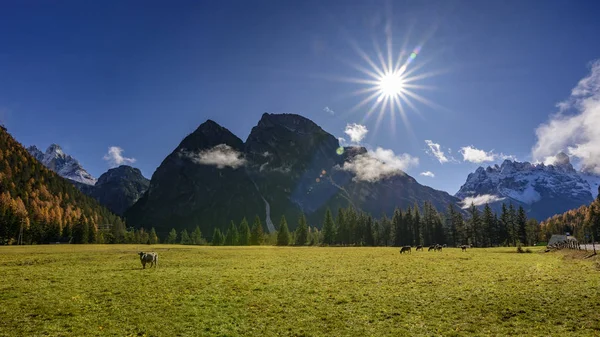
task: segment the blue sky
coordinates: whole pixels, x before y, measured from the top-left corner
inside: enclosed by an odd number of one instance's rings
[[[291,112],[306,116],[335,136],[350,138],[343,132],[348,124],[358,123],[370,130],[360,143],[374,149],[392,150],[401,160],[403,153],[419,160],[405,170],[422,183],[454,194],[472,171],[479,166],[502,162],[500,153],[532,161],[532,148],[538,141],[535,130],[558,111],[556,104],[569,98],[572,89],[590,73],[590,62],[600,58],[600,22],[597,18],[600,3],[591,1],[439,1],[352,1],[180,1],[176,2],[130,1],[83,2],[79,1],[4,1],[0,6],[0,118],[20,143],[46,148],[50,143],[58,143],[97,178],[111,165],[103,159],[110,146],[120,146],[148,178],[183,138],[210,117],[244,140],[264,112]],[[412,75],[431,75],[413,83],[434,88],[413,90],[435,105],[431,106],[412,100],[419,112],[406,108],[407,126],[397,114],[393,124],[389,109],[385,110],[378,128],[375,115],[364,121],[369,105],[350,112],[366,95],[352,96],[352,92],[369,86],[342,81],[338,78],[368,78],[349,64],[370,68],[352,46],[356,44],[378,64],[374,41],[385,51],[387,32],[391,31],[394,56],[405,43],[408,53],[420,45],[420,52],[406,70],[416,69]],[[468,146],[497,154],[493,160],[481,164],[465,161],[459,150]],[[429,153],[425,139],[438,144],[447,157],[457,159],[442,163]],[[420,176],[427,171],[434,173],[435,177]],[[335,113],[323,111],[326,106]]]

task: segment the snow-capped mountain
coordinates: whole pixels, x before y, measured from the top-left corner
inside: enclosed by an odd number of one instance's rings
[[[30,146],[27,150],[28,152],[47,167],[55,172],[64,178],[70,179],[88,185],[93,185],[96,183],[96,179],[89,174],[76,159],[64,153],[60,146],[52,143],[47,149],[45,153],[41,151],[35,146]]]
[[[558,213],[584,205],[589,204],[598,193],[598,183],[600,183],[600,177],[588,174],[584,174],[575,170],[566,154],[561,153],[556,156],[557,160],[554,165],[534,164],[527,162],[514,162],[506,159],[500,166],[496,165],[485,168],[480,167],[473,173],[469,174],[465,183],[455,195],[461,199],[485,195],[489,195],[488,199],[496,200],[496,204],[512,202],[516,206],[523,206],[528,212],[530,216],[541,220]]]

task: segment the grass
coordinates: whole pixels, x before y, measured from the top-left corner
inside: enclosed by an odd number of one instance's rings
[[[517,254],[515,248],[472,249],[465,253],[449,248],[441,252],[416,252],[400,255],[397,248],[347,248],[215,247],[116,245],[0,247],[0,336],[107,336],[377,336],[558,335],[565,336],[600,335],[600,273],[594,261],[564,257],[563,253],[541,253],[537,247],[532,254]],[[159,252],[159,268],[142,270],[136,253],[140,250]]]

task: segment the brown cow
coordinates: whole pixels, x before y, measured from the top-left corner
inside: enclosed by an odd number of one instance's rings
[[[401,254],[406,253],[406,252],[411,253],[411,246],[403,246],[400,251]]]

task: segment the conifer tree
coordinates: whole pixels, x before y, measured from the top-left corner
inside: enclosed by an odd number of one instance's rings
[[[224,238],[219,228],[215,228],[214,231],[212,241],[212,245],[215,246],[219,246],[223,245],[224,241]]]
[[[383,246],[388,246],[393,244],[393,228],[391,220],[384,214],[382,218],[380,223],[381,229],[381,233],[380,244],[385,245]]]
[[[499,235],[500,239],[499,240],[500,243],[507,246],[511,244],[511,238],[510,231],[511,223],[510,214],[506,206],[503,202],[502,209],[499,224]]]
[[[238,245],[239,243],[239,236],[237,228],[234,222],[232,220],[227,231],[225,239],[225,245],[232,246]]]
[[[493,213],[491,208],[487,202],[484,208],[483,214],[482,225],[482,232],[487,234],[487,235],[484,234],[483,246],[490,246],[497,241],[497,235],[496,230],[495,217]]]
[[[181,232],[180,236],[181,236],[180,240],[180,244],[184,245],[188,245],[192,243],[191,240],[191,239],[186,229],[185,229]]]
[[[413,238],[412,245],[417,246],[415,245],[420,245],[423,240],[422,235],[422,228],[421,217],[419,212],[419,208],[417,203],[415,203],[414,207],[413,224],[412,222],[413,228]]]
[[[403,218],[402,213],[397,207],[394,211],[394,214],[392,220],[392,224],[394,228],[394,236],[393,245],[397,247],[402,246],[403,242],[404,228],[404,222]]]
[[[260,245],[263,243],[264,237],[264,233],[263,229],[262,224],[259,217],[257,216],[256,216],[251,230],[250,243],[252,245]]]
[[[470,218],[469,218],[467,231],[468,239],[473,246],[481,248],[482,244],[480,240],[481,218],[480,212],[472,202],[469,208],[469,212]]]
[[[365,236],[365,242],[364,242],[366,246],[374,246],[375,244],[375,240],[373,230],[373,220],[371,216],[370,215],[366,217]]]
[[[525,244],[529,246],[533,246],[537,241],[537,236],[539,225],[536,219],[529,219],[527,220],[526,229],[526,239]]]
[[[512,201],[509,205],[508,212],[508,224],[507,228],[509,233],[510,242],[511,241],[513,246],[517,247],[518,235],[518,229],[516,223],[516,212],[512,203]]]
[[[356,238],[356,233],[358,225],[358,216],[354,208],[350,207],[351,208],[348,208],[345,215],[345,219],[347,226],[347,232],[345,236],[347,237],[347,244],[355,244],[357,243]]]
[[[176,243],[177,237],[177,232],[175,228],[173,228],[169,233],[169,234],[167,238],[167,242],[165,243],[172,244]]]
[[[343,244],[341,245],[346,245],[348,242],[348,228],[346,219],[343,208],[339,208],[338,210],[338,214],[336,220],[337,228],[336,243]]]
[[[290,236],[286,219],[284,215],[282,215],[279,226],[279,229],[277,235],[277,245],[280,246],[288,246],[290,241]]]
[[[149,243],[152,244],[158,244],[159,242],[159,240],[154,227],[152,227],[150,232],[149,235]]]
[[[298,224],[295,236],[296,240],[295,244],[299,246],[301,246],[305,245],[308,241],[308,228],[305,216],[306,215],[302,214],[299,217]]]
[[[413,232],[414,228],[413,227],[414,219],[412,209],[411,207],[408,207],[403,217],[404,219],[404,224],[405,232],[404,239],[402,245],[403,246],[408,245],[412,245],[413,243]]]
[[[204,241],[202,237],[202,234],[200,229],[199,226],[196,226],[190,237],[191,244],[196,245],[201,245]]]
[[[242,246],[246,246],[250,244],[250,238],[251,234],[250,233],[250,229],[247,221],[245,217],[244,217],[241,222],[239,228],[239,244]]]
[[[335,226],[330,209],[328,208],[326,211],[324,222],[322,229],[323,235],[323,243],[326,244],[330,245],[334,243],[335,241]]]
[[[522,206],[519,206],[519,208],[517,212],[516,225],[518,240],[520,242],[524,244],[526,244],[527,240],[527,232],[526,228],[527,224],[527,217],[525,212]]]

